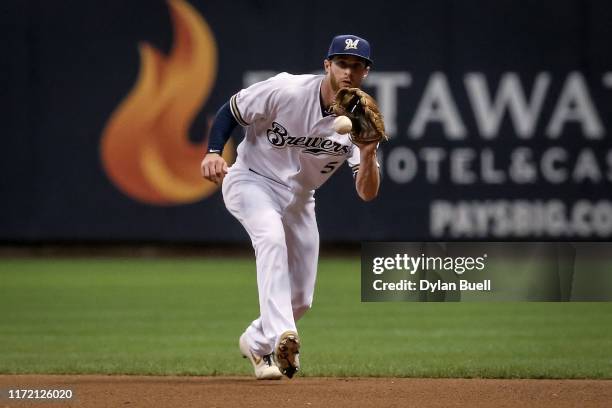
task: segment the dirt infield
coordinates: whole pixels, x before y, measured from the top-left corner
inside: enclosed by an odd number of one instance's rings
[[[496,380],[474,379],[310,378],[264,382],[242,377],[163,377],[113,376],[1,375],[0,380],[0,407],[181,407],[311,407],[591,407],[609,407],[612,403],[612,380]],[[74,395],[71,400],[58,401],[23,399],[8,399],[10,389],[71,389]]]

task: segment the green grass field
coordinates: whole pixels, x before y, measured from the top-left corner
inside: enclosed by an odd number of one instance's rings
[[[250,365],[240,357],[237,348],[238,335],[258,313],[254,260],[246,259],[0,259],[0,373],[98,373],[216,375],[251,375]],[[321,259],[313,308],[299,324],[302,341],[302,376],[371,376],[537,378],[612,378],[612,303],[360,303],[359,259]]]

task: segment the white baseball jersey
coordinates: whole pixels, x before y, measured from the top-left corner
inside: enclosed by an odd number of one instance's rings
[[[288,187],[295,192],[304,192],[317,189],[331,176],[343,162],[347,161],[355,175],[358,170],[360,159],[359,148],[349,140],[348,134],[342,135],[335,132],[333,128],[334,115],[323,115],[319,92],[324,75],[293,75],[286,73],[280,74],[241,90],[230,99],[231,110],[237,122],[246,127],[246,136],[237,148],[238,156],[235,166],[248,169]]]

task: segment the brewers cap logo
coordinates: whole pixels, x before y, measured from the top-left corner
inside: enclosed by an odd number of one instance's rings
[[[355,40],[349,39],[344,40],[346,45],[345,50],[352,49],[357,49],[358,43],[359,43],[359,39]]]

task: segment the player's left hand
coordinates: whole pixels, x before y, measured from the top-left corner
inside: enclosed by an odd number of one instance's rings
[[[354,139],[353,142],[359,149],[361,154],[368,154],[375,153],[378,147],[379,143],[378,141],[368,142],[358,142]]]
[[[220,154],[214,153],[207,153],[203,160],[201,164],[201,172],[203,177],[208,180],[218,184],[222,183],[223,179],[228,172],[228,167],[226,162]]]
[[[374,142],[378,143],[384,140],[388,140],[385,130],[384,121],[381,113],[373,97],[358,88],[342,88],[335,94],[335,99],[332,105],[332,111],[338,116],[345,116],[350,119],[352,126],[350,133],[350,138],[353,143],[359,146]]]

